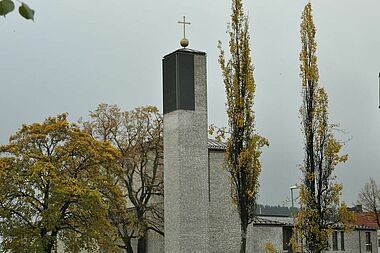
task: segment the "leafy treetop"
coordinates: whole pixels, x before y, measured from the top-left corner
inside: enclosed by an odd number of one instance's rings
[[[114,251],[113,244],[115,232],[107,217],[108,206],[112,202],[123,201],[121,193],[113,184],[111,175],[118,174],[121,169],[116,162],[120,155],[119,151],[106,142],[98,141],[82,131],[75,125],[67,123],[67,114],[63,114],[56,117],[50,117],[42,123],[35,123],[31,125],[24,125],[15,135],[11,136],[9,144],[0,147],[0,235],[3,239],[1,243],[3,252],[51,252],[55,249],[58,237],[64,242],[67,251],[76,252],[83,248],[90,251],[97,247],[103,247],[110,251]]]

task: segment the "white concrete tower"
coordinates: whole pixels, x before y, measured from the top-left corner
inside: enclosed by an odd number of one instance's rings
[[[207,116],[207,94],[206,53],[183,48],[166,55],[163,59],[163,85],[164,139],[164,177],[165,253],[208,252],[208,181]]]

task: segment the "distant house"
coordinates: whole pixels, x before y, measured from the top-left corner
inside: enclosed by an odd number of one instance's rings
[[[289,245],[290,239],[292,236],[293,222],[293,218],[281,216],[267,216],[257,216],[255,222],[251,225],[252,237],[249,243],[253,252],[265,253],[265,245],[270,243],[274,246],[277,252],[286,252],[291,253],[293,251]],[[344,252],[347,253],[378,253],[378,246],[377,233],[375,228],[357,224],[352,232],[346,232],[339,228],[335,229],[329,241],[330,249],[326,253]]]
[[[368,212],[364,212],[361,205],[357,205],[356,207],[352,209],[355,215],[357,225],[368,227],[377,230],[377,237],[376,241],[377,241],[378,252],[380,252],[380,228],[377,223],[375,213]],[[371,243],[373,243],[372,240]]]

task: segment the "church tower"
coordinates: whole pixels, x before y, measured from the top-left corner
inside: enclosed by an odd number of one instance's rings
[[[185,48],[189,42],[182,40],[181,44],[184,48],[175,51],[163,57],[163,102],[164,124],[164,181],[165,249],[166,253],[208,252],[208,173],[207,120],[207,98],[206,53]]]

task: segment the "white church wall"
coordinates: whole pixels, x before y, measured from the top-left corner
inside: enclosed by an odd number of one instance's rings
[[[164,237],[157,233],[153,231],[148,231],[147,238],[147,252],[150,253],[163,253],[165,252]]]
[[[272,244],[275,248],[277,252],[283,252],[283,233],[282,226],[267,226],[253,225],[249,225],[249,231],[247,241],[247,252],[264,253],[266,252],[265,249],[266,244]]]
[[[194,57],[194,81],[195,111],[178,109],[164,114],[164,180],[165,196],[164,200],[165,218],[165,249],[166,253],[190,252],[207,252],[208,242],[207,229],[208,225],[207,172],[207,109],[206,56],[196,54]],[[180,71],[186,72],[186,65],[181,65],[179,61],[176,66]],[[175,53],[177,58],[180,59],[182,54],[188,54],[185,49]],[[180,64],[183,68],[179,69]]]
[[[220,253],[218,252],[231,253],[239,252],[240,242],[240,234],[239,217],[231,201],[231,188],[228,173],[223,166],[224,158],[224,151],[210,150],[209,155],[209,233],[210,252]]]

